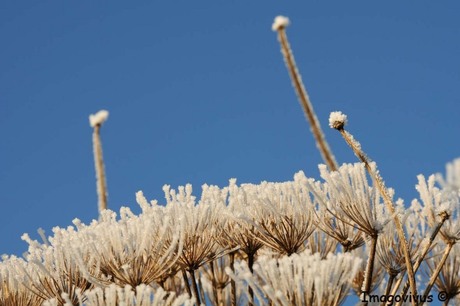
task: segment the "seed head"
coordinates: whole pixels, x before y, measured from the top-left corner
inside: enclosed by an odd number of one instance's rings
[[[329,121],[329,125],[331,128],[339,130],[344,128],[343,127],[347,124],[347,116],[341,112],[339,111],[335,111],[337,112],[331,112],[330,114]]]
[[[91,127],[95,127],[97,125],[101,125],[108,119],[109,113],[107,110],[101,110],[95,114],[91,114],[89,117],[90,125]]]
[[[290,23],[289,19],[287,17],[283,16],[280,15],[280,16],[275,17],[274,21],[272,25],[272,30],[274,31],[278,31],[279,29],[287,27]]]

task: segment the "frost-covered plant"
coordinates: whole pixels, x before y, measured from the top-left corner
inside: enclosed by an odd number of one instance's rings
[[[351,288],[351,281],[358,270],[361,259],[349,254],[330,254],[323,260],[319,253],[313,254],[308,251],[302,253],[275,259],[263,256],[258,259],[254,266],[254,273],[252,273],[244,262],[236,263],[234,272],[228,271],[237,282],[247,282],[257,295],[260,305],[340,305],[343,301]]]
[[[186,188],[180,187],[178,193],[166,186],[165,191],[167,202],[167,208],[171,216],[174,216],[173,222],[179,226],[183,227],[181,240],[184,242],[178,253],[178,263],[183,271],[188,271],[190,276],[194,297],[200,305],[200,297],[197,279],[195,272],[203,265],[223,255],[226,250],[220,247],[215,238],[220,221],[219,217],[222,205],[219,201],[223,200],[219,191],[216,187],[203,186],[202,197],[198,204],[195,204],[195,199],[192,195],[191,185],[187,185]]]
[[[18,266],[22,270],[16,275],[22,275],[21,277],[31,291],[42,299],[56,298],[58,305],[65,305],[65,301],[62,295],[67,294],[69,300],[75,305],[78,301],[77,292],[87,290],[93,288],[92,284],[81,268],[78,261],[74,259],[70,239],[63,239],[58,233],[59,229],[55,228],[56,236],[48,242],[42,245],[38,245],[36,241],[32,241],[26,235],[22,238],[29,242],[29,250],[25,257],[27,261],[27,265]],[[70,232],[68,236],[73,235]]]
[[[369,286],[367,294],[372,293],[381,292],[380,287],[385,276],[383,266],[377,261],[374,263],[372,277],[368,279],[368,274],[367,272],[369,260],[369,255],[370,253],[367,248],[358,248],[349,252],[354,256],[362,259],[360,266],[352,281],[352,289],[357,296],[361,297],[364,293],[363,289],[363,285],[367,282]]]
[[[443,264],[438,276],[434,283],[434,288],[438,293],[442,292],[446,294],[447,299],[444,305],[448,305],[449,301],[452,300],[460,294],[460,249],[459,245],[455,245],[453,252],[453,256],[449,256],[445,264]],[[428,278],[435,273],[436,269],[441,264],[442,256],[439,255],[435,255],[426,261],[427,265],[426,274]],[[444,245],[440,245],[435,248],[434,252],[442,252],[445,247]]]
[[[41,305],[43,301],[42,297],[34,293],[30,288],[32,287],[29,278],[24,273],[27,263],[22,259],[18,258],[15,256],[4,256],[0,265],[0,305],[8,306],[27,305]]]
[[[331,172],[327,170],[325,166],[321,165],[320,170],[321,175],[325,182],[323,189],[314,193],[316,201],[336,219],[357,229],[363,233],[370,240],[369,257],[366,273],[366,277],[363,284],[363,293],[369,293],[373,271],[374,260],[378,237],[379,234],[390,220],[381,201],[381,197],[379,191],[375,188],[369,186],[366,175],[366,171],[363,164],[345,164],[336,171]],[[323,220],[319,223],[326,223],[330,224],[330,221]]]
[[[134,216],[129,209],[123,208],[120,213],[121,217],[118,221],[115,213],[107,210],[102,213],[100,222],[92,224],[89,229],[84,225],[78,222],[78,227],[81,241],[75,251],[82,258],[87,257],[94,258],[95,264],[87,260],[81,260],[87,270],[91,272],[91,266],[95,265],[99,267],[100,273],[95,274],[90,272],[91,276],[100,283],[107,283],[114,282],[120,286],[129,285],[134,288],[141,284],[149,284],[153,282],[161,283],[162,279],[174,269],[178,257],[177,253],[181,246],[181,228],[171,226],[171,215],[165,212],[163,207],[154,206],[139,216]],[[143,196],[138,193],[138,200]]]
[[[173,293],[165,291],[161,288],[155,290],[147,285],[139,285],[133,290],[131,286],[119,287],[113,284],[104,289],[100,288],[96,288],[88,291],[83,294],[80,292],[77,293],[78,303],[72,303],[66,294],[63,295],[63,299],[67,302],[62,306],[71,306],[75,305],[82,306],[117,306],[121,305],[126,306],[192,306],[196,302],[185,294],[177,296]],[[60,305],[55,299],[51,299],[42,304],[45,306],[56,306]]]
[[[263,244],[281,255],[289,255],[300,252],[305,248],[306,240],[313,232],[315,228],[313,220],[312,205],[309,195],[309,191],[300,176],[296,175],[294,182],[276,183],[263,182],[258,185],[247,184],[240,187],[246,190],[252,196],[251,209],[248,211],[249,215],[244,217],[249,222],[254,224],[254,230],[261,234],[256,236]]]
[[[267,182],[237,185],[233,178],[225,188],[204,185],[200,199],[192,195],[192,186],[179,187],[177,191],[165,185],[166,203],[148,202],[140,191],[135,195],[142,212],[137,215],[124,206],[118,214],[107,209],[107,192],[99,131],[109,112],[102,111],[90,116],[90,124],[94,129],[93,137],[98,197],[99,217],[87,225],[76,218],[68,228],[54,228],[51,237],[38,230],[43,242],[32,240],[26,233],[22,238],[30,245],[23,258],[4,256],[0,264],[0,305],[91,306],[128,305],[195,305],[207,303],[214,305],[340,305],[353,290],[359,296],[373,292],[383,295],[406,295],[410,287],[413,295],[421,288],[427,296],[432,288],[448,293],[448,299],[457,298],[460,289],[458,264],[460,250],[456,242],[460,239],[460,158],[448,164],[445,175],[419,176],[416,188],[421,196],[406,207],[401,199],[393,200],[393,190],[386,187],[375,163],[370,161],[359,144],[345,128],[348,118],[342,112],[332,112],[329,118],[330,127],[338,130],[358,158],[360,163],[338,165],[325,139],[294,60],[285,30],[290,22],[286,17],[278,16],[272,27],[277,33],[283,55],[295,89],[326,165],[319,165],[321,180],[306,177],[302,172],[297,173],[292,181],[277,183]],[[426,261],[425,279],[415,274]],[[412,306],[418,301],[411,299]]]
[[[108,196],[107,186],[105,172],[105,168],[103,158],[102,145],[100,137],[100,129],[102,125],[108,118],[109,112],[105,110],[101,110],[95,114],[91,114],[89,117],[90,125],[93,129],[93,150],[95,166],[96,174],[96,181],[98,198],[98,202],[99,212],[101,212],[107,208]]]

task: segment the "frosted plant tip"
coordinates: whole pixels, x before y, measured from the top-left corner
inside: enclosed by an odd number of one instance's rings
[[[278,31],[279,29],[287,27],[290,23],[289,19],[287,17],[283,16],[276,16],[272,25],[272,30],[274,31]]]
[[[109,113],[107,110],[101,110],[95,114],[91,114],[89,117],[90,125],[91,127],[95,127],[97,125],[101,125],[108,119]]]
[[[347,123],[347,116],[341,112],[339,111],[335,112],[331,112],[330,114],[329,121],[329,125],[330,127],[338,130],[343,129],[343,128]]]

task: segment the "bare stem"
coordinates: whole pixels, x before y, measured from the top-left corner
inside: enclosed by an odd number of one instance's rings
[[[425,258],[435,239],[446,220],[448,220],[450,216],[446,213],[442,213],[441,215],[441,219],[436,226],[431,234],[428,242],[424,247],[422,250],[421,254],[417,257],[417,259],[414,264],[413,269],[414,267],[414,273],[418,273],[417,272],[421,264]],[[391,293],[393,295],[395,295],[401,283],[404,278],[402,274],[401,276],[396,283]],[[403,288],[400,295],[404,296],[406,295],[409,288],[409,282],[406,282],[406,283]]]
[[[432,275],[426,288],[424,292],[424,296],[427,297],[430,292],[437,278],[447,259],[450,253],[450,252],[455,244],[454,240],[450,241],[449,241],[445,250],[442,258]],[[420,304],[420,306],[424,305],[424,301],[423,300]]]
[[[388,297],[391,291],[391,289],[393,285],[394,280],[397,274],[389,273],[389,277],[385,293],[385,296]],[[380,305],[383,306],[385,305],[385,302],[384,302]]]
[[[337,163],[326,141],[318,120],[314,111],[307,92],[303,83],[295,62],[293,54],[289,44],[287,36],[284,27],[281,27],[277,30],[278,34],[278,39],[280,43],[283,56],[299,101],[310,124],[311,130],[323,159],[331,171],[337,171]]]
[[[195,270],[191,269],[190,268],[189,273],[191,277],[192,286],[194,295],[196,299],[197,305],[201,305],[201,301],[200,296],[196,279],[195,274]]]
[[[231,304],[232,306],[236,306],[236,284],[233,278],[231,278]],[[234,272],[234,264],[235,252],[231,252],[229,255],[230,257],[230,268],[233,274]]]
[[[188,278],[184,269],[182,269],[182,274],[186,289],[187,292],[190,298],[192,297],[192,295],[190,286]]]
[[[219,300],[217,290],[217,285],[215,271],[214,261],[210,261],[210,266],[211,270],[212,278],[213,295],[215,300],[216,305],[220,304],[219,303]]]
[[[93,136],[93,146],[95,166],[97,183],[98,203],[99,213],[108,208],[107,207],[107,189],[103,157],[101,140],[100,139],[100,130],[101,124],[94,125]]]
[[[251,273],[253,273],[253,266],[255,258],[255,254],[251,252],[247,254],[248,256],[248,266]],[[249,306],[253,306],[254,304],[254,293],[252,288],[248,285],[249,299],[250,299],[249,304]]]
[[[353,139],[353,137],[342,127],[338,129],[342,136],[350,147],[351,147],[355,154],[364,164],[368,172],[372,178],[380,192],[388,210],[393,217],[393,220],[401,243],[403,243],[403,250],[407,272],[408,274],[409,282],[412,294],[415,296],[417,295],[417,291],[414,272],[410,254],[409,245],[406,238],[401,222],[395,211],[394,205],[392,200],[384,184],[383,180],[376,170],[375,172],[372,168],[367,157],[360,147]],[[417,305],[417,301],[412,300],[412,305]]]
[[[372,279],[374,266],[376,249],[377,243],[378,235],[376,235],[371,237],[371,243],[369,251],[369,256],[366,268],[365,277],[366,275],[363,285],[363,293],[367,295],[370,293],[371,285],[372,287]]]

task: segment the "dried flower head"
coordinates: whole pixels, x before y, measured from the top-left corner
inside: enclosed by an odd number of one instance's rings
[[[89,117],[90,126],[94,128],[95,126],[100,125],[101,125],[108,119],[109,113],[107,110],[101,110],[94,114],[91,114]]]
[[[287,27],[290,23],[289,19],[287,17],[283,16],[276,16],[272,25],[272,30],[274,31],[278,31],[279,29]]]
[[[347,124],[347,116],[341,112],[339,111],[334,111],[336,112],[331,112],[329,118],[329,125],[331,128],[339,130],[344,128],[343,127]]]

